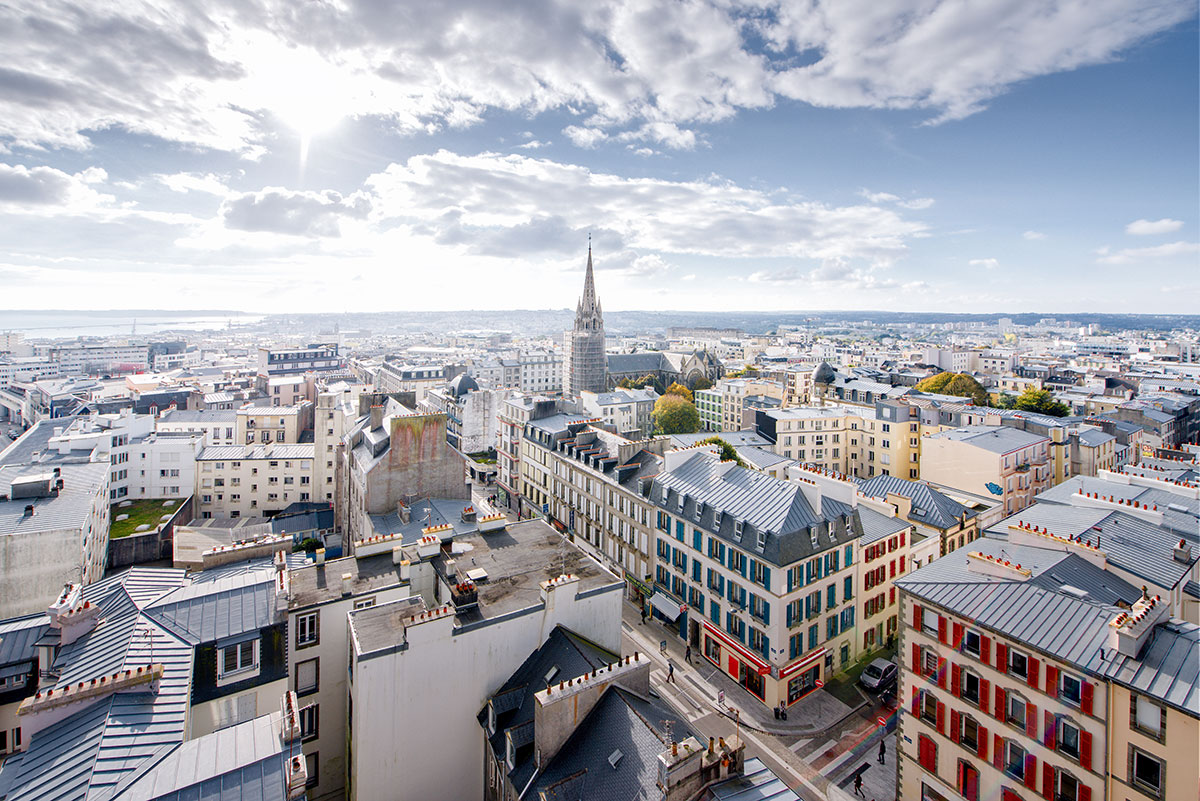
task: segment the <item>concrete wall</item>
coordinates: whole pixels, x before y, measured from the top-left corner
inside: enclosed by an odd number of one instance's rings
[[[478,799],[483,797],[484,731],[476,717],[487,701],[559,623],[617,653],[620,649],[621,584],[614,584],[603,593],[585,598],[557,597],[552,606],[537,605],[518,615],[467,630],[453,631],[453,615],[407,628],[408,649],[364,658],[356,654],[350,693],[353,706],[351,800],[386,799],[421,801],[428,799]]]
[[[289,680],[282,679],[258,686],[244,692],[193,705],[189,710],[188,719],[188,740],[203,736],[217,730],[221,716],[221,709],[232,703],[236,707],[240,700],[248,696],[254,696],[255,716],[267,715],[280,709],[282,698],[289,688]]]
[[[469,490],[465,482],[463,458],[445,443],[446,416],[438,414],[389,417],[390,433],[390,447],[385,461],[373,469],[367,478],[365,505],[367,514],[382,514],[394,510],[398,501],[425,497],[448,498],[469,498]]]

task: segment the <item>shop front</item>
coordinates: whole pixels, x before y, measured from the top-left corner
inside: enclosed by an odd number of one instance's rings
[[[627,571],[624,571],[624,577],[626,582],[627,592],[627,596],[630,602],[634,603],[639,609],[645,604],[647,599],[653,594],[653,588]]]
[[[822,657],[826,655],[827,649],[821,648],[808,654],[791,664],[784,667],[780,672],[781,681],[786,682],[786,702],[789,706],[797,702],[813,691],[823,686],[821,671],[822,663]]]
[[[767,679],[771,673],[771,666],[706,621],[702,624],[703,654],[708,660],[736,681],[756,698],[766,705],[768,696]]]
[[[649,597],[650,605],[653,617],[671,624],[681,638],[687,638],[687,606],[659,590]]]

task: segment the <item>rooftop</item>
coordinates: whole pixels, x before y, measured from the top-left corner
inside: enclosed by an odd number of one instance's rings
[[[264,445],[229,445],[205,447],[197,458],[197,461],[218,461],[229,460],[234,461],[292,459],[313,459],[316,445],[309,443],[283,444],[272,443]]]
[[[1049,439],[1044,436],[1028,432],[1009,426],[989,426],[977,425],[958,428],[931,435],[928,439],[940,439],[964,442],[976,447],[1000,454],[1004,454],[1041,443],[1048,443]]]
[[[352,595],[359,595],[401,585],[400,566],[394,563],[390,551],[363,558],[347,557],[327,561],[324,565],[308,564],[290,571],[289,609],[294,610],[342,599],[343,595],[343,576],[347,574],[351,576]]]
[[[106,482],[110,467],[107,462],[78,464],[64,463],[57,466],[64,486],[56,495],[36,498],[20,498],[0,500],[0,536],[12,535],[79,527],[84,524]],[[17,479],[45,474],[50,469],[19,465],[0,465],[0,492],[7,496],[10,483]],[[26,515],[26,506],[33,506],[33,514]]]

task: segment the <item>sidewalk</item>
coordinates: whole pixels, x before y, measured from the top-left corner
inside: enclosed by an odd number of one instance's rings
[[[626,631],[642,650],[675,666],[674,682],[698,702],[706,705],[714,712],[739,721],[742,726],[778,736],[805,737],[831,729],[856,710],[823,690],[816,690],[790,707],[787,720],[776,720],[771,710],[748,693],[742,686],[694,651],[691,665],[684,660],[685,643],[672,630],[652,619],[643,624],[637,610],[627,602],[623,606],[623,619]],[[724,706],[718,705],[719,690],[725,693]],[[660,643],[666,640],[666,651],[660,654]]]

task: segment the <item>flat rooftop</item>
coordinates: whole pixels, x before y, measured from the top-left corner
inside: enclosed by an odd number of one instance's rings
[[[389,551],[365,558],[346,557],[330,560],[323,565],[309,564],[290,571],[289,609],[296,609],[328,603],[343,598],[343,576],[349,574],[352,582],[352,594],[356,596],[401,585],[400,566],[393,563],[392,555]]]

